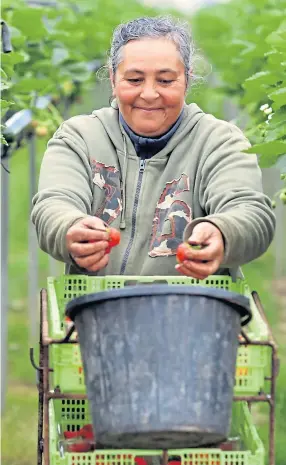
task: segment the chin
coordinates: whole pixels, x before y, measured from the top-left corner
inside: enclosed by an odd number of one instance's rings
[[[164,132],[161,128],[155,127],[151,127],[143,126],[145,127],[140,126],[136,126],[135,130],[134,128],[134,132],[135,132],[139,135],[147,137],[158,136]]]

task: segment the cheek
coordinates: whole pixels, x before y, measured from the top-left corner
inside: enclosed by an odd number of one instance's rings
[[[115,95],[119,101],[120,102],[125,105],[132,104],[139,94],[139,89],[135,87],[132,87],[123,83],[122,84],[115,87],[114,92],[115,90]]]
[[[171,107],[175,107],[182,104],[183,103],[185,98],[185,93],[181,91],[183,90],[181,89],[169,89],[167,90],[161,94],[163,98],[165,105]]]

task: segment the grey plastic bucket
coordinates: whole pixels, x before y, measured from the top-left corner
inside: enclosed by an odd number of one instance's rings
[[[247,323],[251,318],[248,299],[241,295],[218,289],[188,286],[144,285],[86,295],[75,299],[68,304],[66,313],[75,323],[78,334],[94,430],[98,441],[107,447],[151,449],[185,448],[216,444],[226,439],[229,431],[239,332],[241,325]]]

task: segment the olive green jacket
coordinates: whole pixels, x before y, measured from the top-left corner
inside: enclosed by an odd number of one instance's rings
[[[185,105],[181,124],[164,149],[151,158],[144,161],[139,159],[129,138],[119,122],[118,108],[101,108],[90,115],[76,116],[63,123],[49,142],[42,163],[39,182],[39,190],[33,200],[32,220],[36,227],[40,247],[55,258],[66,263],[68,273],[86,273],[85,269],[79,269],[72,260],[66,247],[65,237],[68,229],[78,220],[88,215],[95,215],[114,227],[121,229],[121,244],[112,250],[108,266],[96,274],[161,275],[175,275],[176,251],[178,244],[185,238],[189,237],[194,226],[201,221],[210,221],[221,230],[225,241],[225,254],[222,269],[217,273],[226,273],[225,268],[234,270],[264,253],[272,240],[275,226],[275,219],[269,198],[262,193],[261,173],[255,155],[246,154],[242,151],[250,146],[243,134],[236,126],[205,113],[195,104]]]

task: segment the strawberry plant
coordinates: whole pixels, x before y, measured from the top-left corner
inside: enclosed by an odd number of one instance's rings
[[[286,83],[285,79],[286,65],[286,0],[241,0],[237,2],[233,0],[226,4],[221,4],[199,11],[192,22],[195,37],[212,65],[220,83],[207,94],[207,98],[203,98],[203,106],[205,111],[212,111],[214,102],[219,102],[217,116],[222,118],[222,105],[226,98],[231,99],[240,110],[239,117],[235,122],[242,126],[253,145],[247,152],[258,154],[260,166],[264,168],[277,165],[283,175],[286,171]],[[276,193],[283,201],[285,189]]]
[[[64,0],[58,0],[56,7],[37,6],[37,7],[28,6],[24,0],[19,0],[13,3],[9,0],[2,0],[2,17],[8,25],[10,31],[13,50],[11,53],[2,53],[1,76],[2,97],[1,102],[1,119],[6,115],[8,110],[16,111],[29,108],[33,114],[33,121],[32,128],[37,127],[37,133],[41,136],[48,136],[58,127],[62,120],[62,109],[59,103],[64,100],[74,100],[96,78],[90,62],[96,60],[98,64],[106,62],[106,51],[109,47],[113,29],[118,23],[141,15],[154,14],[154,9],[148,8],[138,3],[134,0],[127,0],[124,4],[115,0],[87,0],[79,2]],[[37,105],[37,98],[46,95],[51,95],[52,103],[43,109]]]

